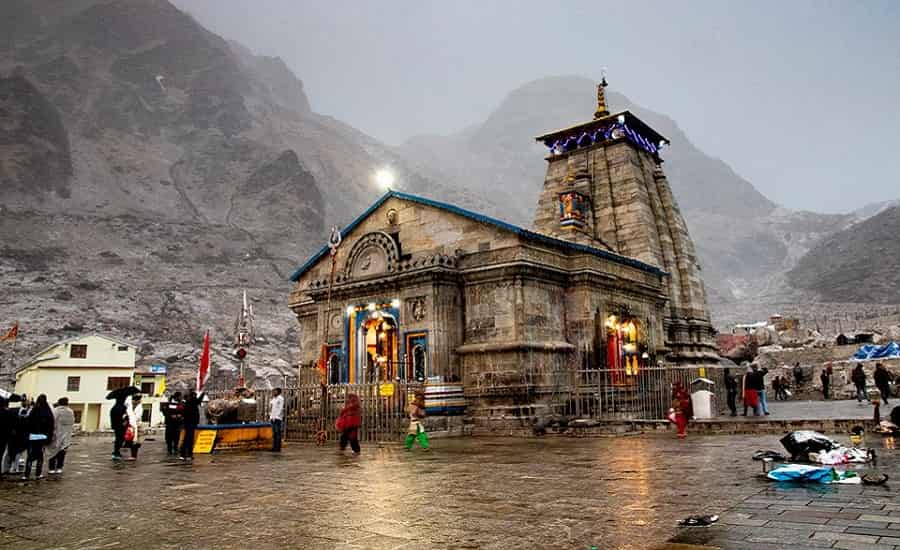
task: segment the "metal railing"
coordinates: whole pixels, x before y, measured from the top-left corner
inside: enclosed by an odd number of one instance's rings
[[[679,381],[690,389],[693,381],[701,377],[714,381],[715,413],[724,412],[726,405],[726,392],[723,367],[692,367],[658,366],[642,368],[633,374],[611,369],[584,369],[553,372],[543,380],[553,380],[553,385],[526,384],[528,395],[521,396],[524,403],[545,403],[550,413],[571,418],[584,418],[606,421],[664,420],[673,403],[672,387]],[[405,435],[408,424],[407,406],[412,392],[423,387],[422,383],[396,382],[391,383],[342,384],[332,385],[307,384],[284,388],[285,406],[285,437],[295,440],[315,440],[320,432],[324,432],[325,441],[336,441],[340,435],[334,427],[349,394],[356,393],[361,399],[362,425],[358,434],[362,441],[397,441]],[[267,420],[271,390],[255,390],[258,421]],[[218,390],[207,393],[211,399],[229,396],[233,392]]]
[[[620,369],[587,369],[575,371],[573,383],[563,388],[546,388],[541,392],[550,394],[549,402],[552,412],[564,416],[602,420],[663,420],[673,404],[673,386],[679,381],[690,391],[692,382],[699,378],[705,378],[714,382],[715,412],[722,412],[726,404],[726,392],[723,369],[717,366],[707,367],[663,367],[641,368],[634,374],[629,374]]]
[[[314,384],[283,388],[285,403],[285,437],[294,440],[315,440],[320,431],[324,431],[326,441],[337,440],[340,435],[335,428],[335,423],[350,393],[358,395],[361,402],[362,424],[358,434],[361,441],[380,441],[397,440],[405,435],[409,422],[406,410],[410,394],[424,386],[418,383],[397,382],[391,383],[345,384],[323,386]],[[267,420],[272,391],[267,389],[255,390],[257,406],[257,419],[261,421]],[[229,397],[233,392],[216,390],[208,393],[210,399]]]

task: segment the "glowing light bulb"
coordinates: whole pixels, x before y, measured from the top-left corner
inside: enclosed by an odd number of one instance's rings
[[[349,306],[346,308],[346,312],[348,316],[352,315],[353,314],[355,310],[354,306]]]
[[[400,307],[400,301],[399,299],[395,299],[391,301],[391,307],[396,309]]]
[[[374,179],[376,184],[381,188],[385,190],[389,189],[394,185],[395,181],[395,177],[393,172],[388,168],[383,168],[376,171],[374,175]]]
[[[376,309],[376,304],[374,303],[369,303],[367,307],[368,310],[374,312]]]

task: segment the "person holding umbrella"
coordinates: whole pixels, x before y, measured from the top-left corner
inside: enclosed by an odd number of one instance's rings
[[[117,461],[122,460],[121,449],[124,446],[128,420],[127,419],[128,408],[125,403],[127,398],[132,395],[139,394],[140,390],[133,386],[129,386],[116,389],[107,394],[106,399],[115,399],[115,404],[110,411],[110,426],[114,433],[114,446],[112,456],[112,460]]]

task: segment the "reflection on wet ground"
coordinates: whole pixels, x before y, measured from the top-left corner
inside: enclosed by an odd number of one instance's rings
[[[160,451],[161,442],[148,441],[139,463],[111,465],[106,440],[80,439],[67,460],[67,470],[62,480],[0,484],[0,546],[85,548],[120,547],[139,541],[139,547],[172,548],[244,548],[252,545],[261,548],[560,548],[647,549],[677,534],[676,521],[691,514],[720,513],[771,487],[760,475],[762,466],[749,458],[756,449],[781,449],[776,436],[727,436],[693,437],[681,442],[668,435],[606,438],[476,439],[435,439],[433,453],[404,452],[401,446],[365,447],[361,457],[338,454],[336,449],[290,444],[280,456],[269,453],[199,457],[193,466],[167,460]]]

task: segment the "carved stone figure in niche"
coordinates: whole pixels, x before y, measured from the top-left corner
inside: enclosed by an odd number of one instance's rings
[[[416,321],[421,321],[427,316],[427,309],[425,297],[416,297],[408,300],[409,313],[412,319]]]
[[[396,225],[398,220],[398,215],[396,210],[394,209],[390,209],[387,213],[386,218],[387,216],[387,220],[390,225]]]
[[[398,248],[392,237],[382,232],[375,232],[364,235],[356,242],[350,252],[345,270],[345,278],[363,278],[393,272],[399,257]]]

